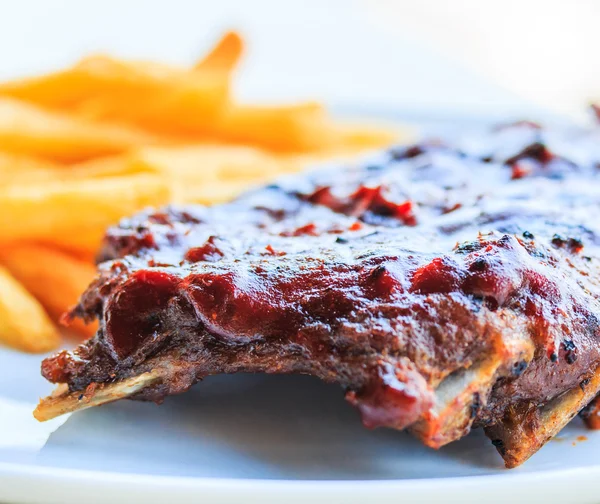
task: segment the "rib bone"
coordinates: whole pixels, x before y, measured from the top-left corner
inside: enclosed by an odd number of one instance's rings
[[[69,393],[65,385],[59,385],[51,395],[41,400],[33,414],[38,421],[45,421],[50,420],[61,415],[115,401],[135,394],[145,388],[162,380],[162,375],[157,369],[118,382],[107,384],[99,384],[93,383],[83,392],[78,391]]]
[[[436,390],[434,407],[415,424],[411,427],[411,431],[429,447],[437,449],[451,442],[458,440],[469,432],[478,413],[487,404],[487,399],[493,386],[501,376],[506,375],[516,362],[524,362],[528,363],[532,360],[534,352],[533,342],[526,338],[513,340],[509,339],[505,341],[500,338],[492,355],[466,369],[462,370],[451,375],[442,382]]]

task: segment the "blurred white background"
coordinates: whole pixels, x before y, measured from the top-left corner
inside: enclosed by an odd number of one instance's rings
[[[91,51],[109,51],[125,56],[156,58],[185,64],[200,56],[224,29],[238,28],[247,38],[249,48],[236,91],[243,97],[268,100],[319,98],[334,106],[368,110],[394,110],[444,116],[455,114],[498,116],[534,116],[544,110],[580,118],[590,97],[600,96],[600,67],[592,56],[592,49],[600,44],[600,0],[456,0],[245,0],[94,1],[68,0],[3,0],[0,18],[0,78],[4,78],[52,69],[69,63]]]

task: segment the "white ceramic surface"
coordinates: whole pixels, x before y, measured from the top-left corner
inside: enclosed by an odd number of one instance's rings
[[[343,399],[342,390],[307,377],[242,375],[207,379],[185,395],[168,398],[163,406],[126,401],[74,414],[52,434],[41,451],[23,440],[37,425],[24,421],[18,430],[0,434],[0,502],[62,503],[130,502],[159,503],[206,503],[243,502],[247,503],[318,502],[336,503],[373,502],[379,498],[407,504],[415,502],[513,503],[525,501],[578,504],[600,502],[597,482],[600,478],[600,433],[589,433],[577,420],[525,465],[517,470],[507,471],[489,441],[479,432],[438,452],[429,450],[405,433],[388,430],[368,431],[361,426],[357,413]],[[39,358],[0,349],[0,396],[30,404],[51,389],[38,375]],[[0,409],[0,426],[4,415],[11,413]]]

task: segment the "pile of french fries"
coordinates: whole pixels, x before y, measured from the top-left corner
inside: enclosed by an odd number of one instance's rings
[[[388,145],[402,137],[398,129],[336,122],[318,102],[281,106],[264,106],[240,103],[231,96],[231,78],[243,51],[243,41],[237,33],[227,33],[207,56],[189,69],[153,62],[123,60],[103,55],[89,56],[70,68],[50,74],[0,83],[0,342],[28,352],[46,352],[58,346],[65,333],[87,337],[94,333],[97,327],[75,321],[66,329],[59,327],[63,313],[74,304],[95,275],[93,259],[106,228],[122,218],[148,206],[159,206],[170,202],[211,204],[231,199],[248,188],[316,161],[347,156]]]

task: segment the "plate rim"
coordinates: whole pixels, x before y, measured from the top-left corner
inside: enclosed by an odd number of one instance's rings
[[[200,494],[205,503],[237,502],[243,498],[247,503],[279,504],[282,496],[286,496],[287,502],[305,502],[308,497],[326,499],[329,504],[362,502],[367,497],[371,499],[402,495],[403,503],[431,502],[434,498],[445,498],[446,502],[453,502],[457,496],[463,504],[480,503],[482,498],[497,492],[505,498],[508,484],[513,502],[529,501],[534,494],[536,499],[548,498],[552,502],[560,502],[564,498],[574,498],[573,489],[578,488],[577,503],[597,502],[596,486],[589,484],[600,477],[600,464],[595,465],[527,472],[512,469],[498,474],[444,477],[379,480],[308,480],[233,478],[219,478],[157,475],[49,467],[5,462],[0,462],[0,497],[14,503],[60,503],[80,502],[85,496],[90,503],[105,502],[109,498],[117,502],[137,502],[142,496],[146,504],[162,503],[168,498],[176,498],[178,503],[196,502]]]

